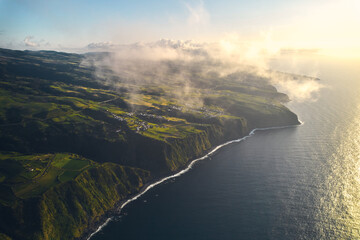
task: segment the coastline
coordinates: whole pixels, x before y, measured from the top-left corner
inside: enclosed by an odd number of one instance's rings
[[[96,223],[86,231],[84,233],[79,239],[82,240],[89,240],[95,235],[103,229],[109,222],[113,220],[115,214],[120,214],[122,209],[131,202],[136,200],[143,195],[148,191],[154,187],[166,181],[180,176],[191,170],[194,165],[198,162],[206,159],[223,147],[228,145],[234,143],[240,142],[254,135],[256,131],[262,131],[280,129],[300,126],[304,124],[300,119],[298,124],[281,126],[262,128],[255,128],[250,131],[249,134],[237,139],[231,140],[219,145],[212,148],[203,156],[190,161],[184,168],[177,172],[173,174],[148,183],[144,185],[140,191],[136,194],[128,198],[121,201],[113,207],[114,208],[107,213]]]

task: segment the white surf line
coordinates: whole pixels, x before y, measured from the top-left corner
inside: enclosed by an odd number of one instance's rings
[[[206,159],[219,149],[223,147],[232,143],[239,142],[240,142],[255,134],[256,131],[263,131],[270,130],[287,128],[292,127],[296,127],[299,125],[289,125],[285,126],[274,127],[262,128],[255,128],[249,133],[250,134],[239,139],[229,141],[216,147],[211,151],[202,157],[196,159],[191,162],[188,166],[188,167],[182,170],[177,173],[164,178],[156,182],[149,185],[142,191],[138,194],[131,198],[125,201],[119,208],[119,214],[121,211],[126,205],[142,196],[143,195],[149,190],[154,187],[170,179],[175,178],[182,175],[192,169],[192,168],[196,162]],[[90,235],[87,239],[88,240],[89,240],[104,227],[113,219],[113,217],[109,217],[103,224],[98,227],[96,231],[91,234]],[[305,124],[303,122],[299,120],[300,124],[301,125]]]

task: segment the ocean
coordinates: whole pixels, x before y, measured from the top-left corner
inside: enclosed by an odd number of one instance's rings
[[[298,115],[303,124],[295,127],[257,131],[250,137],[223,147],[207,158],[194,164],[191,170],[180,176],[168,180],[152,188],[137,199],[126,205],[119,216],[115,216],[105,227],[91,237],[92,240],[117,239],[131,240],[164,239],[210,240],[273,239],[360,239],[360,62],[306,56],[289,59],[274,59],[271,63],[272,69],[319,77],[323,88],[309,100],[289,102],[288,107]]]

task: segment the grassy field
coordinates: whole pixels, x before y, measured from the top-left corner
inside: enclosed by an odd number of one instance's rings
[[[42,193],[59,183],[68,181],[74,178],[83,171],[96,165],[96,163],[92,161],[79,156],[75,154],[63,153],[50,154],[32,155],[24,155],[12,152],[13,153],[4,153],[0,154],[0,174],[1,183],[5,185],[10,186],[16,196],[23,199],[36,196]]]

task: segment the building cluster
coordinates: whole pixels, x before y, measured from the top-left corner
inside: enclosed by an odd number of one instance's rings
[[[120,121],[127,121],[122,117],[118,116],[114,114],[111,115],[116,119]]]
[[[142,131],[145,131],[150,128],[153,128],[153,125],[149,125],[147,122],[139,121],[135,120],[135,124],[137,125],[136,130],[137,134],[138,133]]]
[[[136,115],[143,117],[150,118],[151,118],[159,120],[168,120],[162,116],[152,114],[144,113],[140,113]]]
[[[168,112],[169,110],[169,112],[174,110],[177,111],[182,111],[183,108],[179,106],[169,106],[167,110]]]
[[[219,110],[209,109],[205,107],[201,107],[200,109],[195,109],[193,108],[189,109],[189,111],[197,113],[204,115],[205,118],[212,118],[217,117],[224,114],[224,112]]]

